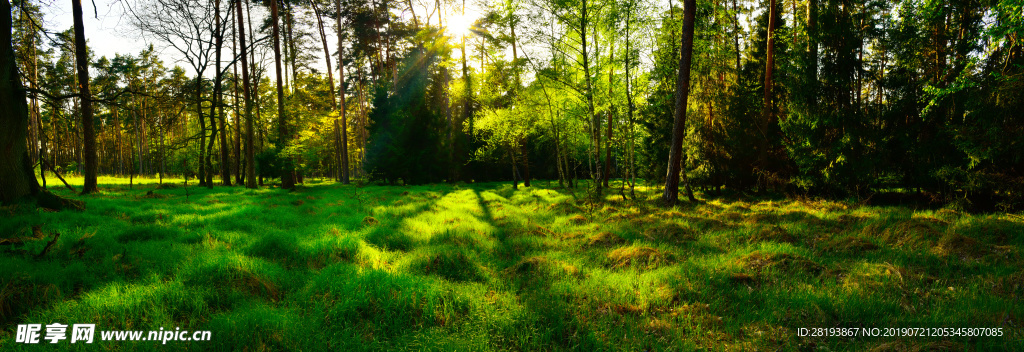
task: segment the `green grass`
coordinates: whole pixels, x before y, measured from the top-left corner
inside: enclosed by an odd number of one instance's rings
[[[967,214],[954,211],[859,206],[845,202],[766,199],[709,199],[668,209],[655,205],[655,190],[640,190],[649,200],[629,201],[610,195],[602,204],[585,204],[564,191],[540,186],[513,190],[507,184],[437,185],[402,187],[341,185],[310,180],[296,191],[193,186],[158,187],[152,179],[137,179],[130,190],[126,179],[100,178],[101,193],[82,197],[52,186],[51,191],[87,202],[86,212],[52,212],[16,206],[1,207],[0,238],[27,238],[17,244],[0,244],[0,350],[53,350],[49,343],[33,346],[13,343],[16,323],[97,323],[97,330],[211,330],[212,342],[113,342],[96,340],[91,347],[62,342],[58,349],[175,350],[610,350],[1021,350],[1024,284],[1024,218],[1019,214]],[[915,327],[1003,327],[1005,337],[822,338],[796,336],[799,327]],[[44,256],[36,258],[56,232],[61,236]]]

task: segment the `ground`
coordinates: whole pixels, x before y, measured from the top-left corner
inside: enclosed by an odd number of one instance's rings
[[[917,211],[898,207],[873,207],[838,201],[734,198],[704,198],[669,209],[656,205],[657,188],[640,189],[641,201],[625,201],[611,193],[603,203],[590,204],[542,181],[516,191],[506,184],[401,186],[347,185],[309,180],[297,190],[183,187],[182,180],[137,180],[130,189],[127,179],[101,178],[99,195],[75,196],[63,188],[50,187],[59,194],[86,201],[86,212],[53,212],[12,205],[0,209],[0,350],[102,349],[107,350],[614,350],[808,350],[1023,350],[1024,288],[1024,217],[1018,214],[968,214],[946,209]],[[97,323],[97,330],[210,330],[212,339],[203,342],[97,341],[93,344],[27,345],[13,342],[17,323]],[[902,327],[1002,328],[1003,337],[799,337],[800,328],[885,328]]]

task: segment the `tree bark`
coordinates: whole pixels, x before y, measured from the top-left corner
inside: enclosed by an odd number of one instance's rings
[[[84,177],[83,194],[89,194],[97,191],[97,163],[96,140],[94,128],[94,118],[89,81],[88,60],[86,42],[84,32],[84,24],[81,0],[72,0],[72,6],[74,22],[75,46],[75,56],[79,86],[79,97],[81,101],[81,121],[83,129]]]
[[[215,77],[214,89],[215,99],[215,105],[219,110],[217,121],[218,121],[220,133],[220,167],[222,183],[225,186],[230,186],[231,182],[229,164],[229,150],[227,140],[227,132],[224,112],[223,95],[223,73],[221,69],[221,52],[223,45],[223,35],[220,8],[221,0],[215,0],[215,14]]]
[[[0,0],[0,106],[5,106],[0,111],[0,132],[0,203],[10,203],[35,194],[39,191],[38,183],[32,173],[27,146],[28,111],[25,92],[21,84],[12,43],[12,20],[10,3],[6,0]]]
[[[603,178],[603,186],[608,189],[609,185],[609,181],[611,168],[611,151],[613,132],[612,121],[613,123],[613,113],[614,105],[610,103],[607,113],[607,129],[605,154]],[[613,66],[609,70],[609,102],[613,101],[613,77],[614,71]],[[608,61],[614,61],[614,47],[612,47],[610,51],[611,58]]]
[[[290,137],[284,107],[284,94],[283,90],[279,25],[278,0],[271,0],[272,35],[274,40],[277,97],[278,117],[278,147],[282,153],[289,143]],[[295,185],[293,177],[293,168],[289,160],[285,160],[283,169],[281,172],[281,178],[282,188],[287,189],[294,189]]]
[[[768,150],[770,146],[769,133],[769,129],[774,119],[774,110],[772,102],[773,94],[773,83],[774,55],[776,4],[776,0],[770,0],[769,3],[767,38],[766,51],[767,55],[764,80],[764,89],[762,117],[759,128],[762,138],[760,142],[759,159],[760,174],[765,175],[769,167],[769,160]],[[766,180],[758,181],[759,188],[764,189]]]
[[[342,184],[350,184],[350,173],[347,125],[347,113],[345,97],[346,93],[345,84],[343,34],[341,18],[342,17],[341,4],[340,0],[336,0],[337,9],[336,24],[338,28],[338,54],[339,60],[338,64],[339,72],[339,82],[340,118],[340,127],[338,120],[335,120],[336,139],[340,136],[340,148],[339,155],[341,171],[340,175]]]
[[[243,94],[244,98],[246,127],[245,146],[246,173],[245,180],[246,188],[257,189],[254,166],[253,135],[254,129],[252,115],[252,102],[250,90],[249,64],[247,57],[247,48],[246,33],[244,24],[245,20],[242,9],[241,0],[236,0],[236,7],[238,24],[239,46],[240,50],[243,81]]]
[[[678,200],[678,192],[680,173],[685,183],[687,182],[685,172],[682,167],[683,156],[682,145],[685,138],[685,129],[691,65],[694,34],[694,24],[696,0],[684,0],[684,14],[681,41],[679,66],[677,77],[673,131],[669,154],[668,169],[665,186],[662,198],[667,204],[675,204]],[[690,201],[696,201],[691,190],[688,194]]]
[[[239,85],[238,78],[237,61],[232,61],[233,82],[232,80],[233,95],[232,95],[234,115],[233,122],[234,126],[233,143],[234,152],[233,167],[233,172],[235,176],[235,184],[240,185],[243,183],[243,176],[241,166],[241,161],[243,157],[241,153],[241,116],[239,106]],[[237,35],[237,28],[232,24],[232,58],[237,57],[237,46],[238,42]]]

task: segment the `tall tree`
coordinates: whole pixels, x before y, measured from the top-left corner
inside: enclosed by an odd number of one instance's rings
[[[696,8],[696,0],[683,0],[683,26],[681,36],[680,56],[676,87],[673,131],[669,154],[665,187],[662,198],[667,204],[675,204],[678,200],[678,190],[681,173],[684,182],[686,182],[686,175],[683,169],[683,156],[682,145],[685,138],[687,105],[690,87],[690,70],[692,58],[694,34],[694,24]],[[687,190],[689,201],[696,201],[688,186]]]
[[[255,164],[253,136],[254,132],[254,126],[252,114],[253,103],[252,98],[250,81],[247,42],[246,40],[245,19],[242,8],[242,0],[234,0],[236,8],[236,17],[238,21],[239,51],[240,49],[243,85],[243,93],[245,108],[246,133],[245,140],[245,178],[246,188],[257,188],[254,164]]]
[[[15,53],[12,44],[12,27],[11,4],[6,0],[0,0],[0,105],[5,106],[0,111],[0,131],[0,203],[9,203],[38,192],[38,184],[32,172],[26,143],[28,120],[25,91],[22,86],[16,63]]]
[[[759,150],[760,155],[759,159],[759,171],[762,175],[770,170],[768,150],[770,148],[769,131],[774,121],[773,90],[774,83],[773,76],[773,72],[775,65],[775,58],[774,54],[775,48],[777,6],[776,5],[776,0],[769,0],[767,37],[764,82],[764,90],[762,114],[759,125],[759,130],[763,138]],[[766,182],[759,182],[759,187],[764,187]]]
[[[75,47],[75,56],[79,89],[79,98],[81,102],[81,122],[83,130],[83,150],[85,167],[84,172],[84,182],[82,194],[89,194],[97,191],[97,158],[94,116],[92,105],[92,97],[89,86],[89,64],[84,29],[83,13],[81,0],[72,0],[72,6],[74,21]]]
[[[340,142],[340,149],[337,154],[340,161],[341,174],[340,174],[342,183],[347,185],[350,181],[349,168],[348,137],[346,107],[346,103],[345,98],[346,94],[345,85],[345,62],[343,41],[342,12],[340,0],[336,0],[337,12],[336,21],[338,37],[338,46],[339,90],[340,109],[339,110],[340,118],[334,120],[335,135],[336,141]]]
[[[283,89],[279,25],[278,0],[271,0],[271,9],[272,35],[274,43],[274,48],[276,75],[277,101],[278,115],[277,121],[278,133],[278,147],[283,151],[289,143],[290,137],[284,106],[284,94]],[[293,168],[289,157],[286,157],[281,174],[282,189],[294,189],[295,183],[293,176]]]
[[[220,172],[223,185],[230,186],[231,184],[229,164],[227,134],[228,130],[225,127],[225,119],[223,99],[223,77],[224,73],[221,68],[221,53],[223,45],[224,33],[222,29],[221,6],[221,0],[215,0],[214,10],[215,22],[214,38],[215,42],[215,61],[214,104],[219,110],[217,117],[220,133]]]

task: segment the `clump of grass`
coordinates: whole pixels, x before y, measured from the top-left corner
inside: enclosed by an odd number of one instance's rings
[[[566,200],[551,204],[547,208],[547,210],[556,213],[565,214],[569,214],[578,213],[583,211],[574,201],[570,200]]]
[[[256,240],[249,248],[247,252],[248,254],[265,258],[276,261],[286,266],[295,266],[305,262],[308,258],[299,247],[297,238],[294,234],[282,233],[272,233],[264,236]]]
[[[204,348],[208,348],[212,350],[229,350],[244,351],[251,350],[264,351],[287,350],[301,350],[316,349],[312,346],[322,346],[323,341],[307,338],[313,332],[305,317],[299,312],[293,309],[258,304],[241,308],[230,312],[214,315],[205,328],[213,332],[210,341],[203,341]],[[230,331],[230,334],[217,334],[223,331]]]
[[[585,216],[581,215],[575,215],[573,216],[568,218],[568,221],[573,224],[580,225],[584,224],[588,222],[588,220]]]
[[[734,227],[718,219],[694,216],[680,216],[683,222],[700,231],[705,232],[720,231],[730,229]]]
[[[802,272],[800,273],[819,274],[824,270],[824,266],[798,255],[786,253],[776,253],[754,252],[738,259],[738,262],[745,267],[759,273],[769,270],[776,270],[787,273],[791,273]]]
[[[940,232],[927,222],[916,218],[911,219],[892,221],[883,220],[874,222],[870,224],[863,229],[862,234],[866,236],[878,238],[891,246],[913,248],[930,247],[933,242],[941,237]]]
[[[744,217],[741,213],[734,211],[727,211],[722,213],[721,213],[717,216],[719,217],[726,220],[734,222],[740,221],[744,219]]]
[[[48,302],[51,302],[62,297],[63,295],[59,287],[50,283],[38,283],[30,281],[22,277],[13,277],[0,280],[0,325],[6,326],[14,322],[17,317]]]
[[[212,256],[189,262],[179,273],[179,277],[185,284],[197,287],[216,287],[219,291],[224,289],[247,296],[258,297],[271,301],[279,301],[283,296],[282,284],[286,275],[286,271],[278,265],[258,259],[237,255],[224,255],[222,256]],[[221,295],[221,299],[231,299],[227,296]]]
[[[959,257],[972,259],[981,257],[990,252],[985,244],[981,243],[973,238],[961,235],[955,232],[951,232],[943,236],[938,242],[937,246],[933,248],[933,253],[945,256],[950,255]]]
[[[431,237],[428,243],[432,245],[450,245],[455,247],[475,250],[479,250],[483,249],[483,245],[480,240],[469,234],[464,231],[446,230]]]
[[[474,259],[470,256],[461,248],[450,246],[446,246],[414,259],[410,265],[410,269],[416,272],[428,275],[435,275],[450,280],[459,282],[468,281],[486,281],[488,277],[486,270]]]
[[[876,244],[863,238],[854,236],[848,236],[836,239],[835,239],[828,243],[826,249],[830,251],[855,254],[861,254],[865,252],[872,251],[879,249],[880,247]]]
[[[177,228],[165,226],[151,225],[147,225],[143,226],[132,226],[122,232],[117,236],[117,240],[122,243],[134,241],[144,241],[165,240],[177,238],[182,232]]]
[[[777,214],[769,213],[762,213],[758,212],[758,213],[751,214],[745,217],[743,223],[756,225],[757,224],[777,224],[780,218]]]
[[[365,238],[366,242],[382,249],[389,250],[394,250],[406,252],[411,250],[415,247],[416,241],[412,237],[405,233],[389,227],[384,226],[380,227],[375,227]]]
[[[316,269],[321,268],[331,263],[342,261],[354,261],[362,250],[362,241],[355,237],[350,236],[344,237],[331,237],[323,238],[312,243],[308,251],[309,253],[308,262],[311,267]]]
[[[962,212],[952,209],[947,208],[943,208],[935,212],[935,217],[948,222],[952,222],[957,220],[963,216]]]
[[[673,223],[661,223],[648,228],[644,231],[644,235],[651,240],[678,244],[685,242],[697,240],[697,231],[689,227]]]
[[[362,339],[346,342],[355,347],[379,338],[389,338],[408,332],[433,327],[457,325],[469,316],[472,306],[470,301],[453,290],[426,278],[372,269],[361,270],[354,266],[338,264],[325,268],[309,282],[300,294],[305,305],[322,314],[316,314],[321,323],[339,329],[354,329]]]
[[[976,239],[997,244],[1011,244],[1019,245],[1024,244],[1024,221],[1015,222],[993,216],[985,216],[987,217],[974,218],[969,221],[961,221],[952,226],[948,231],[958,233]]]
[[[965,347],[961,344],[953,341],[944,340],[940,341],[896,341],[880,343],[870,349],[869,352],[926,352],[963,351]]]
[[[531,278],[552,277],[559,277],[565,275],[574,276],[581,273],[578,267],[559,260],[552,260],[545,256],[534,256],[521,260],[503,271],[504,275],[514,275],[529,281]]]
[[[647,246],[632,246],[620,247],[608,253],[607,258],[610,267],[618,269],[621,268],[634,267],[647,270],[652,269],[669,264],[673,259],[671,254],[655,248]]]
[[[771,225],[769,226],[757,226],[751,233],[747,241],[751,243],[764,242],[787,243],[797,243],[797,238],[791,234],[783,227],[776,225]]]
[[[616,234],[609,232],[600,232],[587,238],[587,244],[590,246],[610,246],[622,244],[626,241]]]

